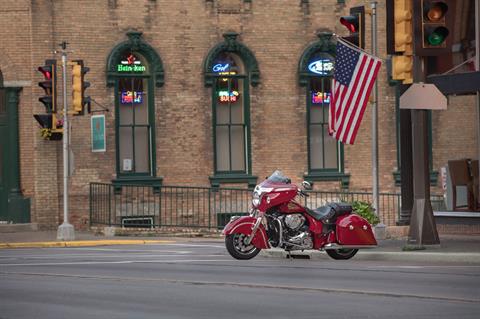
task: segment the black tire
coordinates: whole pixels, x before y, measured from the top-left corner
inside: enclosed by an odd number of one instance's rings
[[[326,252],[330,257],[336,260],[346,260],[352,258],[358,251],[358,249],[327,249]]]
[[[257,248],[250,243],[250,245],[245,245],[245,241],[248,235],[242,234],[231,234],[225,237],[225,242],[227,250],[231,256],[237,259],[242,260],[246,260],[250,259],[254,257],[259,253],[261,249]]]

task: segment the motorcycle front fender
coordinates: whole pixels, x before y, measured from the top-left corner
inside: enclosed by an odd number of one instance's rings
[[[244,234],[250,236],[257,219],[255,217],[247,216],[243,216],[239,218],[231,221],[225,226],[225,227],[221,233],[226,236],[233,234]],[[266,233],[264,226],[260,224],[251,242],[254,246],[260,249],[265,249],[270,248],[268,241],[268,237]]]

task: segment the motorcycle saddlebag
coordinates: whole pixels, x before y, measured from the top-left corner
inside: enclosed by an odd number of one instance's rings
[[[336,230],[337,240],[340,245],[361,246],[366,246],[377,245],[377,243],[373,233],[372,228],[368,221],[361,217],[355,214],[349,214],[349,215],[338,217],[336,224]]]

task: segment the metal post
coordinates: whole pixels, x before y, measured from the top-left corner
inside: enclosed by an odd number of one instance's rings
[[[66,42],[62,42],[61,46],[62,48],[63,88],[63,102],[64,106],[63,111],[63,158],[63,188],[64,192],[63,197],[63,206],[64,214],[63,223],[59,227],[57,233],[57,240],[74,240],[74,229],[73,225],[69,224],[68,219],[68,187],[69,165],[69,131],[68,114],[66,86],[66,78],[67,74],[66,70],[67,64]]]
[[[372,110],[372,175],[373,207],[376,215],[379,217],[379,174],[378,170],[379,166],[378,155],[378,81],[376,80],[374,84]],[[376,1],[371,1],[371,10],[372,8],[371,22],[372,55],[376,56],[378,55],[377,40],[377,15],[376,11],[377,3]],[[385,226],[381,221],[375,228],[375,234],[378,239],[385,239],[386,235],[385,230]]]
[[[475,0],[475,44],[476,42],[475,49],[476,54],[475,61],[475,70],[480,72],[480,0]],[[478,133],[477,138],[478,150],[479,168],[480,170],[480,91],[477,91],[476,96],[476,102],[477,116],[478,114],[477,121],[478,121],[477,125],[477,129]],[[474,206],[476,207],[479,204],[476,202]],[[478,200],[476,197],[475,199],[477,202]],[[480,188],[478,194],[480,194]],[[480,187],[480,182],[478,187]]]

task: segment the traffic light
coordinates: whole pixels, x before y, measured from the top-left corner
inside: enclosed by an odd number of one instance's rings
[[[350,32],[349,36],[343,37],[342,38],[351,43],[363,49],[365,48],[365,6],[357,6],[359,7],[354,7],[350,9],[350,15],[346,16],[342,16],[340,19],[340,23],[346,27]]]
[[[413,53],[414,45],[413,37],[414,39],[412,20],[413,13],[412,0],[387,0],[386,4],[387,16],[387,21],[386,25],[387,29],[387,53],[392,55],[392,79],[402,81],[403,84],[409,84],[413,83]]]
[[[61,140],[63,136],[63,121],[61,120],[59,121],[56,116],[56,113],[52,113],[48,114],[35,114],[33,115],[42,128],[41,135],[44,139],[49,140]]]
[[[85,112],[85,106],[89,107],[88,108],[88,112],[90,112],[90,97],[85,95],[85,91],[90,85],[90,83],[84,80],[85,75],[89,70],[89,68],[84,66],[82,60],[77,60],[73,61],[72,76],[72,100],[73,110],[76,115],[83,115]]]
[[[42,73],[44,77],[43,81],[38,82],[38,84],[44,91],[44,95],[39,98],[39,100],[45,107],[47,113],[56,113],[56,97],[57,93],[56,82],[57,78],[56,73],[56,60],[45,60],[45,65],[38,67],[38,71]]]
[[[401,80],[403,84],[409,84],[413,83],[413,56],[409,55],[393,55],[392,58],[392,79],[397,80]]]
[[[419,1],[413,1],[414,27],[414,32],[418,35],[415,40],[415,54],[419,56],[436,56],[451,53],[452,37],[455,3],[451,0],[421,0]]]

